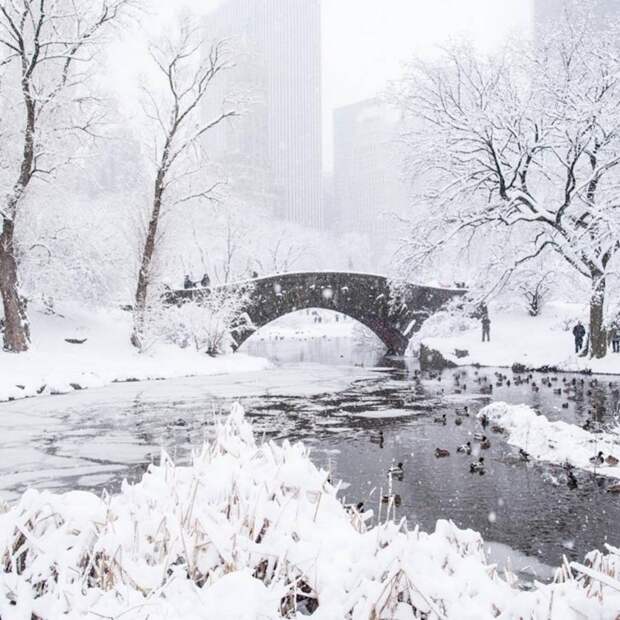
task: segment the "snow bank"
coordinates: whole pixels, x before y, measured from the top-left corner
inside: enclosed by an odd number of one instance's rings
[[[230,416],[218,424],[213,442],[204,446],[191,467],[175,467],[164,454],[160,467],[151,466],[137,485],[124,484],[120,495],[99,497],[84,492],[59,495],[29,491],[7,512],[0,514],[0,616],[5,620],[40,618],[214,619],[225,620],[300,618],[310,612],[316,620],[411,620],[415,618],[472,620],[544,617],[553,620],[568,620],[587,617],[613,620],[620,606],[620,551],[610,548],[607,555],[595,553],[588,560],[589,580],[566,565],[552,585],[540,585],[530,592],[519,591],[510,575],[503,577],[486,561],[480,534],[439,520],[433,533],[407,530],[405,524],[389,521],[371,529],[364,524],[372,515],[346,511],[338,500],[336,489],[327,482],[327,473],[314,467],[303,444],[257,444],[240,407],[235,405]]]
[[[259,370],[263,370],[272,366],[267,360],[240,354],[229,355],[213,358],[189,348],[185,349],[166,344],[155,345],[147,353],[139,354],[129,343],[131,328],[131,314],[117,309],[89,311],[70,306],[59,310],[60,314],[47,315],[35,309],[31,314],[33,341],[30,352],[20,354],[12,354],[0,351],[0,401],[23,398],[43,394],[67,393],[76,389],[98,387],[117,381],[174,378],[195,375],[210,375]],[[85,342],[81,344],[68,343],[66,339]]]
[[[514,310],[490,307],[491,329],[491,342],[481,342],[481,322],[451,316],[447,313],[441,313],[425,322],[420,331],[412,340],[408,353],[413,355],[422,343],[431,349],[438,351],[447,359],[458,365],[479,364],[485,366],[510,367],[516,362],[530,368],[552,366],[567,371],[591,371],[597,373],[620,374],[620,355],[610,352],[603,360],[593,360],[576,356],[574,349],[574,341],[571,331],[578,318],[587,326],[587,308],[583,305],[557,302],[547,304],[539,317],[530,317],[525,310]],[[460,356],[455,355],[458,349]]]
[[[610,466],[606,464],[594,466],[589,459],[602,451],[605,457],[612,455],[620,460],[620,436],[612,433],[592,433],[572,424],[561,421],[550,422],[544,415],[539,415],[527,405],[512,405],[502,402],[495,402],[481,409],[477,417],[486,415],[490,422],[504,428],[508,433],[508,443],[527,451],[532,458],[557,464],[568,463],[583,470],[594,471],[598,474],[614,478],[620,478],[620,466]]]

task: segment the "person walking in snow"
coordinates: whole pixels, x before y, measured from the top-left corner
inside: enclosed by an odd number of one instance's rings
[[[620,352],[620,322],[617,317],[611,325],[608,331],[608,335],[609,341],[612,346],[612,350],[615,354]]]
[[[488,314],[484,314],[481,319],[482,329],[482,342],[490,342],[490,327],[491,323]]]
[[[575,345],[575,352],[579,353],[582,348],[584,338],[586,334],[586,330],[580,320],[574,327],[572,332],[574,337]]]

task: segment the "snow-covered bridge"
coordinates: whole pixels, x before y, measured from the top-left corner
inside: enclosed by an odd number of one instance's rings
[[[250,287],[250,300],[245,310],[254,325],[236,336],[238,347],[258,329],[276,319],[292,312],[312,308],[328,309],[342,313],[364,324],[378,336],[391,354],[403,354],[412,335],[419,330],[424,320],[452,299],[465,293],[464,289],[437,288],[407,283],[392,286],[389,279],[380,275],[350,272],[335,272],[326,271],[288,273],[258,278],[226,285],[232,289],[244,286]],[[171,292],[168,297],[171,302],[198,298],[206,293],[206,289],[189,289]]]

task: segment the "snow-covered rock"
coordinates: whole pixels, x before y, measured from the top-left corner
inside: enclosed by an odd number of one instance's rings
[[[589,460],[602,451],[605,457],[612,456],[620,460],[620,435],[602,432],[592,433],[572,424],[561,421],[552,422],[526,405],[511,405],[504,402],[495,402],[481,409],[477,417],[486,416],[490,423],[503,427],[508,433],[508,443],[524,450],[534,459],[557,464],[567,463],[575,467],[613,478],[620,478],[620,465],[594,464]]]

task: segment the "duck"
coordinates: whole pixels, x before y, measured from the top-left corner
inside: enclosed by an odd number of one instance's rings
[[[469,411],[467,406],[464,406],[463,410],[462,411],[458,409],[455,412],[457,416],[468,417],[469,415]]]
[[[404,474],[403,464],[404,463],[400,462],[395,466],[393,465],[389,468],[388,472],[388,476],[393,476],[398,478],[398,477],[402,478]]]
[[[606,491],[607,493],[620,494],[620,483],[616,483],[608,487]]]
[[[521,448],[519,448],[519,455],[522,461],[528,461],[530,460],[530,456],[528,452],[527,452]]]
[[[447,421],[447,419],[446,414],[443,414],[442,416],[438,418],[434,418],[434,422],[437,423],[441,424],[446,425]]]
[[[474,433],[473,438],[476,441],[481,441],[485,439],[486,437],[484,434],[480,433]]]
[[[450,452],[446,449],[438,448],[436,448],[434,453],[436,458],[439,458],[446,457],[450,456]]]
[[[491,445],[490,441],[486,436],[481,440],[480,444],[480,448],[483,449],[489,449]]]
[[[493,425],[490,430],[495,433],[504,433],[505,431],[504,427],[503,427],[499,425]]]
[[[381,430],[376,434],[371,434],[370,439],[371,443],[383,443],[384,439],[383,431]]]
[[[602,465],[605,461],[605,459],[602,451],[599,451],[597,455],[592,457],[590,457],[589,462],[595,465]]]
[[[567,485],[569,489],[574,489],[578,488],[578,482],[572,470],[573,469],[568,469],[567,472]]]
[[[481,424],[483,428],[486,428],[488,426],[489,422],[489,420],[486,414],[482,414],[479,419]]]
[[[464,444],[460,446],[457,448],[457,452],[469,454],[471,454],[472,450],[471,442],[469,441]]]
[[[456,419],[455,417],[455,425],[459,426],[462,425],[463,422],[461,418],[457,417]]]
[[[605,460],[605,464],[612,466],[617,466],[620,462],[620,460],[612,455],[608,455]]]
[[[396,506],[400,506],[401,502],[401,496],[398,494],[393,494],[391,495],[383,495],[382,498],[382,503],[386,504],[391,502],[392,501]]]
[[[474,462],[470,464],[470,473],[474,473],[478,472],[480,473],[484,473],[484,457],[479,457],[478,461]]]

